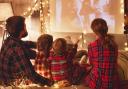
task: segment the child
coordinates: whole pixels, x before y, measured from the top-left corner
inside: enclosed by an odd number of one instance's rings
[[[64,85],[61,84],[62,86],[66,86],[71,84],[69,83],[74,84],[78,83],[84,74],[85,72],[85,67],[81,67],[77,62],[77,64],[73,64],[73,59],[77,51],[77,43],[74,45],[73,45],[71,49],[67,51],[67,47],[66,40],[62,38],[59,38],[55,40],[53,44],[53,49],[51,53],[50,54],[49,60],[51,61],[51,72],[53,80],[57,82],[63,81],[65,81],[64,83]],[[68,80],[66,81],[64,80]],[[62,83],[64,82],[60,82]],[[61,83],[57,83],[59,84]]]
[[[74,44],[71,40],[71,37],[70,36],[66,36],[65,39],[67,43],[67,47],[66,48],[68,56],[67,54],[67,59],[68,63],[67,61],[68,67],[68,80],[69,80],[71,84],[77,84],[77,85],[81,83],[82,81],[82,77],[83,79],[88,70],[90,70],[90,68],[88,69],[87,70],[88,66],[90,67],[91,66],[86,64],[88,63],[85,62],[83,63],[83,59],[86,60],[87,60],[87,55],[82,57],[85,57],[83,58],[82,59],[82,60],[79,61],[77,58],[77,55],[79,55],[79,50],[77,53],[77,48],[79,40],[77,40]],[[83,53],[81,54],[83,55]]]
[[[51,72],[53,80],[57,82],[63,80],[67,79],[68,71],[67,70],[67,66],[66,51],[66,42],[63,38],[59,38],[55,40],[53,44],[53,49],[50,54],[49,60],[51,61]]]
[[[35,68],[36,72],[43,76],[43,77],[51,79],[51,74],[50,73],[49,66],[50,66],[47,59],[49,56],[49,52],[52,46],[53,41],[53,37],[52,36],[48,34],[43,34],[45,35],[41,35],[38,39],[37,42],[37,46],[38,52],[37,57],[35,61]]]

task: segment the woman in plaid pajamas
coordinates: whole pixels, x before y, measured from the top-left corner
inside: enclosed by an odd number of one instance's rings
[[[48,34],[43,34],[45,35],[41,35],[38,39],[37,42],[37,46],[38,52],[37,57],[35,61],[35,68],[36,72],[43,76],[43,77],[51,79],[51,76],[49,68],[49,63],[47,59],[49,55],[49,51],[50,51],[53,41],[53,37],[52,36]]]
[[[88,86],[92,89],[119,89],[119,81],[118,83],[119,79],[117,69],[117,64],[118,48],[116,42],[114,40],[113,36],[107,34],[108,30],[108,28],[107,24],[105,20],[101,18],[97,18],[92,22],[91,27],[94,33],[96,34],[97,38],[96,40],[88,45],[88,55],[91,66],[92,64],[92,69],[88,76],[85,78],[85,82],[87,86]]]

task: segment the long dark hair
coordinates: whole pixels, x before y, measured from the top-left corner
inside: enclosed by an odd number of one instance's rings
[[[48,34],[44,34],[40,36],[37,41],[37,48],[39,52],[43,51],[45,55],[46,58],[47,56],[48,58],[50,49],[52,46],[53,40],[53,36]]]
[[[91,24],[91,27],[94,33],[98,36],[100,36],[98,37],[102,39],[103,47],[108,48],[113,47],[117,47],[117,45],[114,39],[114,36],[113,36],[109,34],[107,34],[108,30],[108,28],[107,24],[105,20],[101,18],[97,18],[93,20]]]

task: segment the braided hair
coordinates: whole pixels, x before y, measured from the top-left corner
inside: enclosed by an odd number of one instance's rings
[[[109,34],[107,34],[108,32],[108,28],[107,24],[105,20],[101,18],[97,18],[93,20],[91,24],[91,27],[93,31],[98,37],[102,39],[102,41],[103,47],[107,48],[112,47],[117,47],[117,45],[115,41],[113,36]]]

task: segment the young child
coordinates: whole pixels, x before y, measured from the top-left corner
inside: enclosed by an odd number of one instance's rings
[[[74,58],[77,51],[77,43],[75,44],[73,44],[72,48],[69,50],[67,50],[67,45],[66,40],[62,38],[59,38],[55,40],[53,44],[53,49],[50,54],[49,60],[51,61],[51,72],[53,80],[59,84],[63,86],[66,86],[71,84],[75,84],[79,82],[79,81],[82,77],[85,72],[85,67],[81,67],[78,63],[76,64],[73,63],[73,58]],[[59,82],[62,81],[61,83]],[[62,83],[64,84],[61,84]]]
[[[57,82],[62,80],[66,80],[68,75],[67,65],[66,52],[66,43],[65,39],[61,38],[56,39],[53,43],[53,47],[51,53],[50,51],[50,55],[49,59],[51,62],[51,72],[53,80]]]
[[[82,81],[82,77],[83,79],[86,73],[87,75],[88,67],[89,66],[91,66],[86,63],[88,62],[84,62],[82,61],[87,60],[87,55],[83,56],[80,61],[77,59],[77,56],[79,53],[78,54],[79,50],[77,53],[77,48],[79,40],[77,40],[74,44],[71,40],[71,37],[70,36],[66,36],[65,39],[67,43],[67,47],[66,48],[68,56],[67,54],[67,59],[68,63],[67,61],[68,67],[68,80],[69,80],[71,84],[77,84],[77,85],[81,83]]]
[[[48,60],[47,59],[49,56],[50,49],[52,48],[53,38],[52,36],[48,34],[43,34],[45,35],[41,35],[38,39],[37,42],[37,46],[38,52],[37,57],[35,61],[35,66],[34,66],[37,73],[38,73],[44,77],[47,78],[51,79],[51,75],[49,67],[50,66]]]

